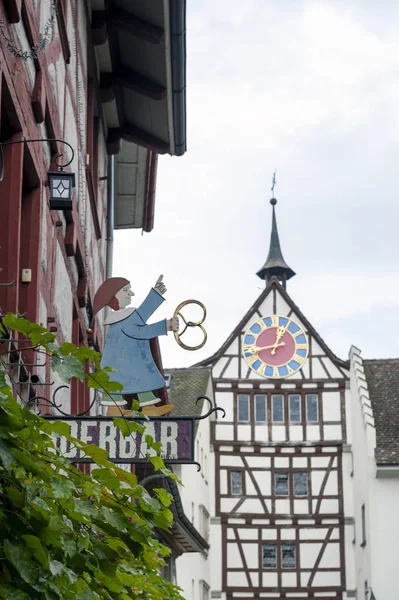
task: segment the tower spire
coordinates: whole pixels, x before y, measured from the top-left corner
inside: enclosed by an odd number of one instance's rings
[[[260,278],[264,280],[267,285],[271,279],[276,279],[283,283],[284,289],[286,286],[286,281],[294,276],[295,272],[289,267],[285,261],[281,250],[277,226],[275,211],[275,205],[277,204],[277,200],[273,197],[270,201],[272,208],[272,226],[269,252],[265,264],[257,273]]]

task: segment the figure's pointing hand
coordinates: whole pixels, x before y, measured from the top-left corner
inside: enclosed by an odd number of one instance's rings
[[[166,292],[166,287],[164,283],[163,282],[163,275],[161,274],[158,279],[154,287],[154,288],[159,294],[164,295]]]

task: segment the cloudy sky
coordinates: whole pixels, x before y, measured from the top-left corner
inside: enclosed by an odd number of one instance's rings
[[[183,158],[160,157],[154,230],[150,234],[128,231],[116,232],[114,274],[131,278],[137,306],[161,272],[168,289],[165,303],[156,314],[160,319],[171,314],[182,299],[197,298],[207,306],[208,344],[195,354],[179,348],[171,335],[161,341],[164,366],[190,366],[215,352],[264,288],[255,274],[267,257],[271,224],[270,189],[273,170],[277,168],[277,219],[284,258],[297,275],[287,284],[290,295],[337,355],[346,360],[350,346],[355,343],[367,358],[399,356],[399,240],[399,40],[398,36],[399,4],[393,0],[200,0],[188,0],[187,26],[188,54],[188,152]]]

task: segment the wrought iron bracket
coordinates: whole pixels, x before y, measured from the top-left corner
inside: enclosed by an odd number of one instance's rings
[[[64,140],[54,138],[25,139],[21,140],[0,143],[0,183],[4,178],[4,158],[3,147],[8,145],[21,144],[41,142],[58,142],[64,144],[70,148],[72,155],[69,161],[64,164],[60,164],[58,161],[63,155],[63,153],[58,154],[55,159],[55,163],[58,168],[62,170],[71,164],[74,158],[74,152],[73,148],[69,143]],[[15,282],[8,284],[0,284],[1,285],[11,285]]]

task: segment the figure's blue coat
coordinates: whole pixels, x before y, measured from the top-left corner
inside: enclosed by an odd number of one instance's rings
[[[152,356],[149,340],[158,336],[167,334],[167,324],[166,319],[149,325],[145,323],[165,299],[152,288],[147,297],[138,309],[124,319],[109,325],[101,362],[101,367],[108,366],[115,370],[109,374],[111,381],[119,381],[124,387],[123,392],[117,392],[121,394],[138,393],[155,390],[163,387],[165,382],[156,366]]]

